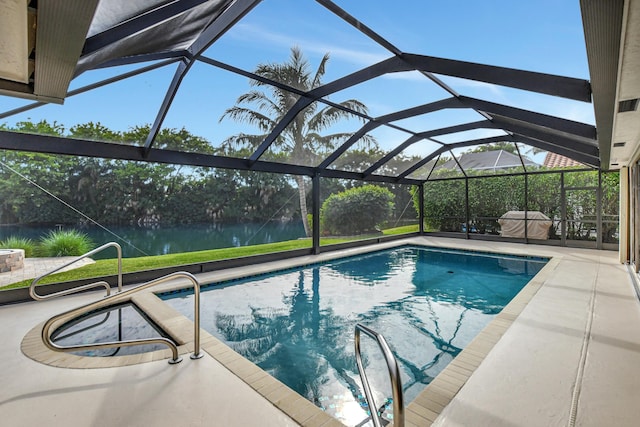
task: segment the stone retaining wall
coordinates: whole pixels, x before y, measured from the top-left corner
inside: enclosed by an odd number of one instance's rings
[[[23,268],[24,264],[24,250],[20,249],[0,249],[0,273],[9,272],[17,270]]]

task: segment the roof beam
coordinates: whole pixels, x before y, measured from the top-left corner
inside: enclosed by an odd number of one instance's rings
[[[536,148],[562,155],[582,163],[596,167],[599,167],[600,162],[598,157],[587,154],[581,152],[577,152],[555,144],[516,133],[513,136],[513,140],[517,142],[521,142]]]
[[[143,151],[144,156],[148,155],[159,132],[170,107],[182,81],[188,71],[192,65],[194,61],[185,59],[179,63],[171,83],[166,93],[162,104],[156,116],[156,118],[152,126],[144,144]]]
[[[344,10],[339,7],[329,0],[315,0],[321,4],[353,27],[396,56],[401,56],[403,52],[387,40],[375,32]],[[422,74],[453,96],[458,96],[458,93],[440,79],[430,72],[421,71]]]
[[[419,136],[413,135],[393,150],[388,153],[382,158],[380,159],[363,172],[363,175],[366,177],[372,174],[376,170],[389,161],[401,152],[407,147],[418,141],[424,139]]]
[[[493,124],[495,123],[488,120],[481,120],[474,122],[466,123],[438,129],[427,131],[417,134],[423,138],[427,138],[444,135],[467,131],[470,130],[485,128],[495,129],[500,127]]]
[[[402,58],[418,70],[494,84],[586,102],[591,102],[591,87],[587,80],[507,68],[454,60],[414,54],[403,54]]]
[[[411,174],[434,158],[445,152],[450,150],[450,147],[444,146],[438,149],[410,167],[401,173],[397,178],[404,178]]]
[[[407,65],[397,57],[393,57],[319,87],[308,92],[298,100],[294,106],[290,109],[256,150],[248,159],[253,162],[257,161],[277,138],[301,111],[312,103],[320,98],[361,83],[391,72],[400,71],[410,69]]]
[[[279,82],[260,76],[256,74],[215,60],[201,55],[196,58],[197,60],[221,69],[267,84],[295,94],[301,96],[306,96],[305,92]],[[373,118],[365,114],[353,110],[325,99],[320,99],[317,101],[324,103],[324,104],[349,113],[359,117],[365,120],[373,120]]]
[[[433,112],[451,108],[463,107],[459,99],[455,97],[451,97],[445,99],[426,104],[378,117],[375,119],[377,122],[388,123]]]
[[[348,23],[395,55],[402,53],[399,49],[361,22],[344,10],[331,1],[329,0],[316,0],[317,2]]]
[[[465,106],[492,114],[496,114],[529,123],[582,137],[591,139],[595,141],[597,136],[595,127],[587,124],[521,109],[509,106],[463,96],[459,96],[459,101]]]
[[[383,75],[396,72],[409,71],[413,70],[412,66],[404,62],[401,58],[394,56],[373,65],[365,68],[321,86],[307,93],[315,99],[326,96],[345,89],[362,83]]]
[[[95,66],[93,69],[107,68],[112,67],[135,64],[145,62],[170,59],[179,60],[185,58],[191,59],[190,53],[184,49],[179,51],[164,52],[136,55],[113,59]]]
[[[498,136],[468,140],[455,143],[447,144],[448,149],[453,149],[472,146],[478,145],[498,143],[507,141],[508,142],[513,142],[514,140],[512,135],[502,135]]]
[[[294,105],[276,125],[270,133],[252,154],[249,158],[249,161],[256,162],[295,118],[299,112],[310,105],[313,101],[313,99],[307,98],[306,95],[300,97]]]
[[[321,163],[318,167],[320,169],[325,169],[339,158],[343,153],[360,139],[367,133],[375,129],[382,124],[370,121],[368,122],[356,132]]]
[[[442,128],[421,133],[410,138],[393,150],[394,156],[402,151],[412,144],[420,140],[437,136],[477,129],[482,128],[497,128],[489,120],[483,120],[474,122]],[[487,144],[487,139],[477,139],[451,144],[446,144],[435,152],[436,155],[456,147],[470,145],[476,145],[485,141]],[[404,178],[427,162],[423,160],[419,162],[398,176]],[[383,158],[384,162],[380,161],[378,167],[390,160],[393,156],[388,155]],[[368,176],[373,170],[370,168],[364,172],[363,176]],[[498,136],[499,142],[504,140],[509,136]]]
[[[494,115],[492,121],[496,126],[505,130],[532,138],[548,142],[561,147],[567,148],[576,152],[588,154],[594,156],[599,157],[599,151],[596,143],[588,141],[582,138],[574,136],[561,132],[546,128],[541,127],[518,121],[498,115]]]
[[[449,75],[513,87],[536,92],[586,101],[590,101],[591,96],[589,81],[559,76],[458,61],[411,54],[403,54],[391,58],[339,79],[308,92],[292,107],[252,155],[249,161],[255,161],[259,159],[280,134],[303,109],[307,107],[314,101],[320,98],[388,73],[406,71],[415,69],[421,71]],[[436,108],[445,108],[455,106],[455,101],[448,99],[436,104]]]
[[[595,138],[595,127],[590,125],[560,118],[468,97],[460,96],[459,98],[453,97],[437,101],[375,118],[375,122],[387,123],[449,108],[471,108],[495,114],[499,114],[514,119],[587,138]],[[413,136],[377,162],[364,172],[365,177],[370,174],[410,145],[425,137],[435,136],[447,133],[453,133],[477,128],[478,123],[488,124],[482,121],[475,124],[467,124],[428,132],[420,134],[421,138],[416,139]],[[323,162],[322,167],[326,167],[334,161],[350,146],[366,133],[363,128],[347,141],[348,147],[341,146],[338,155],[332,155],[330,163]]]
[[[427,163],[434,158],[447,151],[454,150],[452,149],[477,145],[501,142],[506,141],[512,141],[513,137],[510,135],[504,135],[506,136],[501,136],[477,139],[463,141],[456,143],[448,144],[441,147],[400,174],[397,178],[405,178]]]
[[[418,141],[436,136],[449,134],[482,128],[494,128],[490,121],[484,120],[475,122],[452,126],[429,131],[413,135],[369,168],[362,174],[366,177],[375,170],[404,150],[411,145]],[[435,142],[442,144],[446,147],[450,147],[455,144],[446,144],[436,141]]]
[[[512,136],[508,135],[500,136],[485,138],[471,140],[450,144],[445,144],[436,151],[436,155],[448,150],[459,147],[463,147],[473,145],[496,143],[511,140]],[[417,141],[408,142],[414,137],[412,137],[377,162],[365,171],[362,173],[366,177],[371,174],[377,169],[381,167],[402,151],[408,146]],[[429,157],[426,163],[434,157]],[[444,150],[440,149],[444,148]]]
[[[42,135],[5,131],[0,131],[0,149],[66,155],[156,163],[175,164],[198,167],[204,167],[298,175],[314,176],[317,172],[322,176],[344,179],[357,180],[362,180],[362,173],[333,170],[318,171],[317,168],[273,162],[259,161],[251,164],[245,159],[170,150],[158,149],[153,150],[145,157],[139,146],[99,142],[85,139],[72,139],[58,136]],[[412,185],[418,185],[422,181],[410,179],[399,180],[394,177],[372,176],[365,181],[377,182],[398,183]]]
[[[595,140],[596,138],[596,128],[592,125],[565,119],[504,105],[465,96],[447,98],[439,101],[378,117],[374,120],[381,122],[386,123],[445,109],[454,108],[468,108],[485,112],[491,114],[496,114],[560,131]]]

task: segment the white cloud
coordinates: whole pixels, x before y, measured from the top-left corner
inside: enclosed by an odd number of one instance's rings
[[[352,48],[351,49],[304,39],[297,37],[293,42],[292,37],[283,33],[266,29],[262,27],[254,25],[240,23],[236,25],[235,30],[230,36],[238,40],[254,43],[266,44],[270,46],[276,45],[276,46],[289,48],[293,45],[300,46],[306,52],[310,52],[322,55],[329,52],[331,56],[343,60],[359,65],[367,66],[381,61],[392,56],[374,53],[363,50]]]

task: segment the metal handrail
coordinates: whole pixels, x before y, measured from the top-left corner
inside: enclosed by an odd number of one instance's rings
[[[118,274],[118,292],[122,292],[122,250],[119,244],[114,242],[109,242],[69,262],[34,279],[31,284],[29,289],[29,293],[32,298],[39,301],[58,297],[82,291],[100,286],[104,286],[108,297],[110,294],[110,286],[108,282],[104,281],[100,281],[46,295],[40,295],[36,293],[36,286],[40,280],[65,268],[83,259],[102,251],[103,250],[110,247],[115,247],[117,251]]]
[[[362,361],[360,343],[360,333],[361,331],[375,340],[382,351],[389,371],[392,388],[394,427],[404,427],[404,408],[402,386],[399,367],[397,361],[385,339],[381,334],[359,323],[355,327],[355,349],[356,361],[358,369],[373,422],[375,427],[381,427],[380,419],[373,395],[365,371]]]
[[[83,321],[83,318],[78,318],[67,323],[66,323],[52,333],[50,337],[51,341],[57,340],[59,341],[76,335],[87,331],[103,324],[107,322],[112,312],[108,311],[105,316],[103,320],[99,322],[66,334],[67,335],[58,335],[55,333],[66,326],[71,327]],[[122,339],[122,308],[118,308],[118,340],[121,341]],[[121,350],[118,348],[111,354],[107,355],[109,357],[114,356]],[[59,333],[61,334],[65,331],[63,330]]]
[[[57,315],[46,321],[43,327],[41,335],[43,341],[46,347],[53,351],[66,352],[105,348],[123,347],[148,344],[163,344],[168,346],[172,352],[172,359],[168,361],[171,364],[179,363],[182,359],[178,353],[177,346],[175,342],[167,338],[162,337],[90,344],[71,346],[61,346],[52,342],[51,337],[51,328],[53,324],[66,317],[75,317],[108,305],[110,301],[116,298],[121,299],[137,292],[179,277],[183,277],[189,279],[192,283],[194,287],[194,352],[190,357],[193,359],[199,359],[204,355],[200,350],[200,285],[197,279],[191,274],[187,272],[175,272],[143,284],[128,290],[65,312]]]
[[[107,322],[110,317],[111,313],[110,311],[105,313],[105,318],[98,322],[68,333],[65,335],[61,334],[66,331],[60,328],[66,327],[70,328],[83,321],[85,319],[79,318],[75,319],[63,325],[51,334],[51,340],[62,340],[76,335],[82,333],[99,326]],[[58,332],[58,334],[55,333]]]

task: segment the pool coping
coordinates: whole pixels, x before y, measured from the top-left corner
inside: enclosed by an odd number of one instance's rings
[[[558,265],[562,257],[557,255],[552,257],[540,255],[550,259],[547,263],[502,310],[434,379],[405,409],[406,426],[430,426],[467,381]],[[201,329],[201,348],[208,354],[300,425],[305,427],[332,426],[339,427],[343,424],[239,354],[209,333]],[[137,364],[170,358],[171,354],[169,349],[138,354],[106,358],[86,357],[52,351],[45,347],[40,336],[44,322],[27,332],[21,346],[23,353],[34,360],[51,366],[79,369],[116,367]],[[178,279],[151,290],[146,290],[117,302],[130,301],[141,309],[179,344],[178,351],[183,356],[193,352],[194,344],[193,338],[194,326],[193,322],[161,300],[156,294],[173,291],[185,288],[186,281]],[[369,247],[351,249],[292,260],[251,266],[249,274],[246,267],[197,275],[201,282],[220,282],[328,261],[334,259],[408,245],[445,249],[465,249],[448,246],[436,246],[412,239],[407,239]],[[523,255],[507,251],[473,250],[477,252],[494,254]],[[60,323],[69,319],[60,319]]]
[[[561,261],[560,256],[552,257],[541,270],[501,311],[488,325],[479,332],[476,336],[429,384],[415,399],[406,406],[405,420],[408,426],[431,426],[442,411],[452,400],[483,361],[496,344],[517,318]]]

